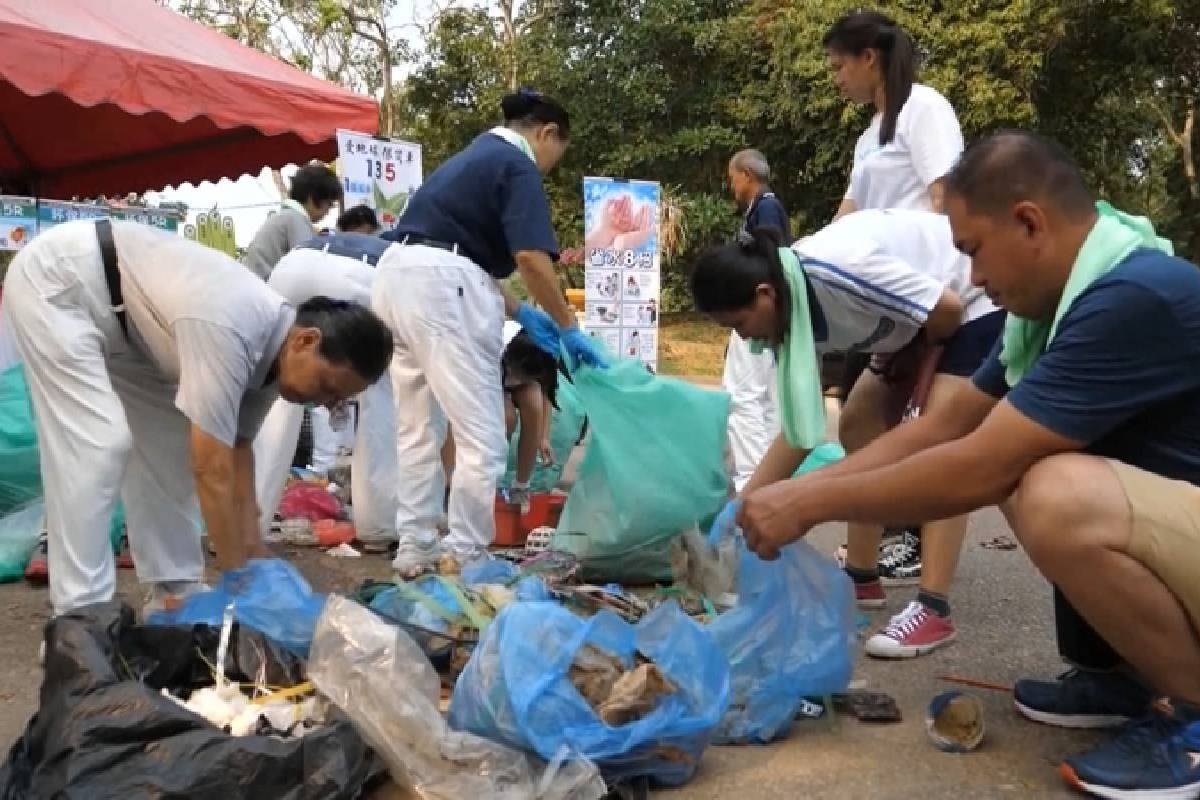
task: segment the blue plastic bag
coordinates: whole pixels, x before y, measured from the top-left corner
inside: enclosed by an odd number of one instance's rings
[[[708,628],[731,667],[731,701],[713,740],[717,743],[766,743],[786,734],[804,698],[817,697],[845,691],[852,674],[855,621],[854,589],[845,573],[804,540],[785,547],[776,562],[763,561],[747,550],[739,536],[739,605],[717,618]]]
[[[691,778],[729,699],[728,665],[706,630],[689,618],[673,603],[663,604],[634,627],[606,610],[585,621],[554,603],[518,602],[506,608],[489,628],[455,686],[449,713],[450,726],[550,758],[564,745],[594,761],[609,781],[646,775],[662,784],[680,785]],[[659,699],[654,709],[640,719],[617,727],[605,724],[572,683],[568,673],[578,653],[586,644],[631,663],[636,651],[652,660],[677,690]]]
[[[189,596],[178,610],[156,613],[147,621],[151,624],[170,625],[204,624],[219,627],[222,623],[224,609],[232,601],[235,606],[235,621],[260,632],[273,641],[300,656],[307,657],[314,630],[326,599],[323,594],[314,593],[308,583],[291,563],[278,559],[254,559],[241,569],[225,571],[215,589]]]
[[[461,577],[465,586],[474,586],[482,584],[507,584],[519,577],[520,572],[515,564],[507,560],[486,555],[475,560],[462,567]]]
[[[728,495],[728,481],[723,461],[729,404],[729,395],[649,373],[639,360],[617,360],[607,369],[580,367],[574,374],[578,396],[588,416],[591,434],[577,479],[571,490],[551,547],[571,553],[580,561],[582,577],[591,581],[649,582],[670,579],[669,540],[719,510]]]

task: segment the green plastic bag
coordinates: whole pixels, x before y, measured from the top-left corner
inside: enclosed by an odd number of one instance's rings
[[[43,493],[36,428],[29,392],[22,365],[18,363],[0,374],[0,514],[6,514],[40,497]]]
[[[28,386],[22,364],[16,364],[0,373],[0,516],[13,515],[7,527],[11,534],[0,547],[0,582],[18,580],[22,575],[34,547],[25,545],[33,523],[29,523],[35,504],[40,514],[43,491],[36,425]],[[108,532],[114,552],[118,551],[125,527],[124,507],[119,501]],[[36,544],[36,531],[32,538]],[[40,522],[35,526],[40,531]]]
[[[590,437],[578,478],[571,491],[551,546],[577,556],[584,579],[638,583],[671,579],[668,550],[672,538],[716,512],[727,498],[728,482],[723,460],[730,397],[724,393],[706,390],[679,380],[654,376],[635,360],[616,360],[605,370],[582,366],[575,372],[575,386],[589,421]]]
[[[552,411],[549,439],[555,461],[554,465],[543,465],[539,460],[532,473],[529,485],[531,491],[537,493],[549,492],[557,486],[566,463],[581,435],[586,418],[577,390],[570,381],[560,374],[556,392],[557,409]],[[509,444],[506,472],[501,483],[501,488],[509,488],[516,477],[517,451],[520,433],[519,421]]]

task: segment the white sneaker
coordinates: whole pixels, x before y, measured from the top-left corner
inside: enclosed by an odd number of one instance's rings
[[[437,563],[443,552],[437,540],[425,542],[406,537],[399,542],[396,554],[391,565],[401,578],[407,580],[436,569]]]
[[[202,581],[179,581],[161,582],[153,584],[148,594],[148,599],[143,607],[142,620],[148,620],[151,615],[162,612],[176,610],[189,596],[203,592],[210,591],[210,587]]]

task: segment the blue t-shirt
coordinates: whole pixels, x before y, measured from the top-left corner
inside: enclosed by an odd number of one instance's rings
[[[1190,263],[1152,250],[1138,250],[1080,294],[1064,316],[1050,346],[1013,389],[1009,390],[999,358],[1000,342],[973,378],[976,386],[994,397],[1004,397],[1028,418],[1061,435],[1083,443],[1085,452],[1111,458],[1156,474],[1200,485],[1200,269]]]
[[[397,226],[383,237],[395,242],[412,235],[458,246],[464,255],[496,278],[507,278],[515,269],[514,254],[521,251],[542,251],[557,260],[558,249],[542,178],[533,161],[510,143],[491,133],[484,133],[437,168],[411,198]]]
[[[782,236],[784,245],[790,245],[792,241],[788,216],[782,204],[773,192],[763,192],[757,196],[746,213],[743,226],[748,233],[759,227],[772,227],[778,230]]]

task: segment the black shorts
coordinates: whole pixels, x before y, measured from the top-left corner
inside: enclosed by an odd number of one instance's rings
[[[1001,335],[1005,324],[1006,311],[998,310],[962,325],[958,330],[946,343],[936,373],[970,378],[987,358]]]

